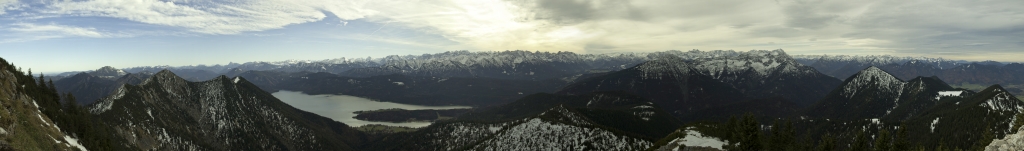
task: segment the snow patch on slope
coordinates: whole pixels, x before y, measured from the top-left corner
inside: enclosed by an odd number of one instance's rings
[[[937,93],[940,95],[938,96],[949,97],[959,97],[964,92],[962,91],[941,91]]]
[[[65,135],[64,138],[65,142],[66,142],[72,146],[73,147],[77,148],[82,151],[88,151],[87,149],[78,142],[78,139],[72,138],[68,136]]]
[[[673,57],[665,57],[658,60],[650,61],[634,67],[637,70],[641,71],[643,79],[660,79],[666,77],[672,77],[679,78],[688,76],[691,69],[688,64],[677,58]]]
[[[482,142],[475,146],[474,150],[564,150],[573,148],[580,149],[586,148],[596,150],[642,150],[650,147],[653,143],[640,139],[620,136],[608,131],[602,129],[581,127],[544,121],[537,118],[533,118],[521,124],[516,125],[507,129],[501,134],[495,136],[491,139]]]
[[[104,112],[110,110],[113,104],[114,100],[120,99],[125,96],[126,90],[126,89],[124,85],[123,85],[117,89],[114,94],[102,100],[97,102],[95,107],[89,109],[94,114],[99,114]]]
[[[979,105],[979,106],[988,108],[993,111],[1007,111],[1019,113],[1024,112],[1024,108],[1019,101],[1016,101],[1012,95],[1006,92],[1001,92]],[[1000,91],[996,88],[997,92]]]
[[[696,69],[705,74],[718,79],[722,78],[721,75],[728,73],[739,73],[749,71],[753,71],[760,76],[767,76],[779,73],[799,73],[800,71],[791,66],[798,66],[798,64],[781,50],[765,51],[767,50],[752,50],[733,56],[718,56],[700,59],[694,63]]]
[[[907,83],[876,67],[872,66],[859,72],[849,81],[847,85],[843,86],[843,90],[842,95],[848,98],[852,98],[860,89],[877,84],[878,89],[884,92],[895,93],[902,93],[903,86]],[[894,97],[899,99],[899,96]]]
[[[682,138],[677,138],[670,143],[677,144],[682,144],[686,146],[695,146],[708,147],[715,148],[721,150],[724,145],[728,143],[728,142],[715,137],[705,136],[701,133],[691,128],[687,128],[686,132],[686,136]]]

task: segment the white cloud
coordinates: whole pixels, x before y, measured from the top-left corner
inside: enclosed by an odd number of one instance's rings
[[[110,35],[99,32],[94,28],[87,28],[67,26],[57,25],[39,25],[27,23],[15,23],[13,28],[8,29],[12,31],[31,33],[44,33],[48,35],[59,36],[75,36],[82,37],[103,38],[108,37]]]
[[[2,15],[6,14],[6,11],[10,9],[14,9],[14,5],[18,4],[18,0],[0,0],[0,15]]]
[[[59,2],[51,6],[45,13],[73,15],[80,16],[95,16],[119,18],[145,23],[182,27],[201,33],[216,34],[234,34],[246,31],[257,31],[280,28],[287,25],[314,21],[322,19],[325,15],[310,7],[291,4],[287,2],[271,1],[235,2],[217,2],[138,0],[95,0],[91,1],[79,1]]]
[[[102,32],[94,28],[89,28],[50,24],[41,25],[29,23],[14,23],[10,26],[5,28],[11,34],[5,35],[7,38],[0,39],[0,43],[21,42],[40,40],[58,38],[80,37],[97,38],[126,37],[131,36],[127,34],[119,34]]]
[[[739,50],[784,48],[792,53],[859,52],[864,54],[891,53],[915,54],[937,51],[989,51],[1017,53],[1024,42],[1015,39],[1024,39],[1024,9],[1024,0],[990,0],[983,2],[964,0],[935,1],[929,0],[900,0],[833,1],[815,0],[727,0],[705,1],[651,0],[636,1],[626,0],[331,0],[205,0],[87,0],[58,2],[37,9],[36,16],[57,16],[64,17],[93,16],[118,18],[137,22],[183,28],[189,31],[207,34],[234,34],[283,28],[290,25],[320,21],[331,15],[341,18],[344,26],[346,21],[359,19],[389,25],[385,28],[403,28],[440,36],[473,50],[497,50],[518,49],[599,53],[621,51],[655,51],[671,49],[734,49]]]

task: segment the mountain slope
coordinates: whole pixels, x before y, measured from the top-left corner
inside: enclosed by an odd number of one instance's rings
[[[582,94],[601,91],[621,91],[648,98],[685,121],[708,119],[716,119],[711,117],[727,117],[736,112],[747,112],[735,110],[735,108],[747,108],[774,116],[794,116],[798,108],[810,105],[824,97],[828,90],[838,86],[840,81],[820,73],[810,67],[800,65],[781,50],[767,51],[757,50],[727,55],[711,55],[697,58],[689,61],[670,53],[658,53],[653,61],[646,62],[631,68],[578,80],[558,92],[560,94]],[[773,105],[779,108],[762,110],[757,105]],[[750,102],[754,100],[770,102]]]
[[[453,121],[438,123],[412,133],[402,133],[385,137],[371,144],[368,150],[458,150],[462,149],[477,150],[640,150],[649,147],[652,141],[670,133],[680,125],[678,121],[652,103],[636,96],[618,92],[601,92],[591,94],[570,96],[549,94],[535,94],[506,105],[480,109],[464,114]]]
[[[107,95],[118,86],[113,79],[101,78],[85,73],[81,73],[70,77],[61,79],[55,82],[56,89],[60,92],[65,93],[71,93],[75,95],[79,104],[89,104]]]
[[[161,150],[331,150],[353,150],[366,138],[363,134],[343,124],[327,118],[293,108],[261,90],[244,79],[236,77],[232,79],[222,76],[204,82],[189,82],[164,69],[138,85],[123,85],[111,95],[90,106],[90,111],[118,129],[118,134],[131,141],[134,147],[144,150],[156,149]]]
[[[752,50],[733,56],[713,56],[695,59],[691,63],[698,73],[712,77],[737,89],[746,95],[752,98],[782,97],[795,103],[800,106],[808,106],[815,103],[826,95],[828,90],[840,84],[840,80],[821,73],[809,66],[802,65],[788,55],[782,50],[767,51],[763,50]]]
[[[815,117],[846,119],[849,120],[855,119],[878,118],[886,114],[887,109],[894,108],[902,95],[903,89],[907,83],[876,67],[869,67],[848,78],[837,88],[832,91],[820,102],[808,109],[808,114]]]
[[[41,106],[39,104],[47,102],[39,102],[27,94],[30,88],[20,84],[20,76],[8,70],[14,67],[8,65],[6,61],[0,58],[0,107],[0,126],[0,150],[85,150],[73,136],[65,135],[55,122],[43,113]]]
[[[960,97],[943,97],[940,103],[924,111],[918,116],[914,118],[906,120],[910,127],[911,139],[923,142],[927,145],[937,145],[937,142],[945,141],[947,145],[963,148],[971,147],[975,141],[992,141],[990,140],[980,140],[984,132],[989,131],[997,138],[1001,138],[1005,135],[1010,134],[1013,121],[1021,119],[1015,119],[1015,115],[1024,112],[1024,102],[1013,97],[1013,95],[1007,92],[1000,85],[993,85],[980,92],[974,93],[966,93]],[[947,137],[956,137],[959,139],[949,140],[941,140]]]
[[[576,95],[604,91],[621,91],[647,98],[678,117],[682,117],[695,111],[741,101],[745,99],[744,95],[738,90],[711,77],[698,73],[687,63],[673,55],[667,55],[656,60],[643,63],[634,67],[611,73],[582,80],[565,87],[557,93],[561,94]]]
[[[82,73],[66,78],[64,78],[54,82],[57,90],[63,93],[70,93],[75,95],[77,103],[84,105],[90,104],[103,97],[107,96],[123,84],[129,84],[136,85],[140,83],[151,75],[151,73],[129,73],[118,78],[114,79],[97,77],[92,74]]]

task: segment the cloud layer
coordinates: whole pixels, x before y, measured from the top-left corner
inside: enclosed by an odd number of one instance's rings
[[[285,28],[294,25],[322,21],[333,16],[342,20],[337,24],[348,25],[347,21],[360,20],[439,36],[460,44],[458,49],[483,50],[498,50],[517,49],[595,53],[634,51],[656,51],[674,49],[771,49],[782,48],[794,53],[818,54],[827,53],[862,54],[931,55],[954,58],[993,56],[998,53],[1024,55],[1021,50],[1024,43],[1024,19],[1024,0],[948,0],[944,1],[922,0],[873,0],[851,1],[799,0],[725,0],[709,1],[687,0],[413,0],[108,0],[52,1],[27,3],[10,0],[0,0],[0,15],[22,23],[3,25],[6,30],[25,33],[40,32],[54,32],[69,36],[100,38],[115,37],[90,27],[74,27],[80,25],[32,24],[23,23],[83,17],[104,17],[166,27],[172,30],[211,35],[231,35]]]

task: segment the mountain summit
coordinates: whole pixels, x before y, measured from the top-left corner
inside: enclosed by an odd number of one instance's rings
[[[92,75],[103,78],[112,79],[120,77],[126,75],[127,73],[122,70],[109,66],[105,66],[101,68],[88,73]]]
[[[278,150],[352,150],[366,139],[364,135],[346,125],[324,117],[293,108],[240,77],[230,78],[222,76],[204,82],[189,82],[164,69],[137,85],[123,85],[111,95],[90,106],[90,111],[100,117],[104,122],[113,124],[122,136],[133,142],[132,146],[144,150]]]
[[[883,93],[898,93],[906,83],[898,78],[879,68],[872,66],[859,72],[845,81],[842,87],[842,95],[851,98],[858,94],[858,91],[877,88]]]
[[[899,102],[905,102],[910,100],[901,100],[905,96],[904,92],[909,91],[904,89],[907,83],[881,69],[872,66],[862,70],[856,74],[848,78],[837,88],[833,90],[822,100],[817,104],[809,108],[812,115],[828,118],[855,119],[880,118],[889,113],[896,107]],[[921,95],[935,96],[938,92],[921,93]],[[942,83],[946,89],[950,87]]]

